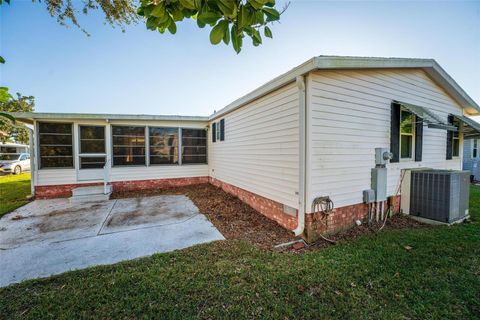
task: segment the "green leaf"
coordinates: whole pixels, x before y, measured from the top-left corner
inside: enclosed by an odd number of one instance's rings
[[[7,102],[8,100],[13,98],[8,91],[8,88],[4,87],[0,87],[0,102]]]
[[[5,59],[1,56],[0,57],[0,63],[3,64],[5,63]]]
[[[157,17],[163,20],[166,14],[167,14],[165,8],[164,2],[160,2],[160,4],[156,5],[152,11],[151,10],[151,15],[155,17]]]
[[[242,38],[238,32],[237,27],[236,25],[233,25],[231,31],[231,38],[233,47],[237,54],[241,51],[242,43],[243,42]]]
[[[158,19],[152,16],[147,19],[146,24],[147,29],[151,30],[155,30],[157,27],[158,23]]]
[[[182,11],[178,8],[176,8],[171,11],[171,14],[174,21],[182,21],[184,19],[184,15]]]
[[[180,4],[184,7],[188,9],[196,9],[195,5],[195,1],[193,0],[179,0]]]
[[[198,21],[199,21],[205,24],[214,25],[221,17],[221,15],[219,13],[211,11],[202,11],[204,12],[199,12],[198,17]]]
[[[248,0],[248,2],[253,8],[257,9],[257,10],[262,8],[263,7],[263,3],[262,3],[258,0]]]
[[[177,30],[176,24],[173,20],[168,27],[168,29],[171,34],[175,34]]]
[[[224,20],[222,20],[214,27],[212,29],[210,33],[210,42],[215,45],[216,45],[221,42],[224,37],[225,32],[228,31],[228,22]]]
[[[197,24],[199,28],[203,28],[207,25],[199,20],[197,20]]]
[[[237,6],[235,1],[233,0],[217,0],[217,5],[220,10],[226,17],[230,18],[234,18],[237,14]]]
[[[255,24],[258,24],[263,25],[265,21],[264,18],[265,16],[263,12],[259,10],[255,12]]]
[[[275,0],[271,0],[269,1],[265,4],[265,5],[269,7],[274,7],[275,5]]]
[[[280,14],[276,9],[272,8],[269,8],[265,7],[262,9],[266,16],[267,16],[267,22],[276,21],[280,19]]]
[[[269,38],[273,38],[272,32],[268,26],[265,26],[264,31],[264,35]]]
[[[227,46],[230,42],[230,37],[229,24],[227,23],[225,32],[224,33],[223,41]]]

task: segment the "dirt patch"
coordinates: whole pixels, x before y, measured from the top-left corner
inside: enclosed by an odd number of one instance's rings
[[[70,208],[62,210],[55,210],[45,215],[39,216],[42,218],[40,222],[34,226],[42,233],[75,229],[91,228],[98,224],[97,214],[101,211],[97,211],[105,206],[101,204],[91,204],[93,205],[84,206],[77,208]]]
[[[210,184],[204,184],[193,186],[172,188],[161,190],[147,190],[136,192],[115,192],[112,198],[146,197],[155,195],[174,194],[187,195],[199,209],[227,239],[234,239],[245,240],[264,249],[272,249],[276,245],[296,240],[292,232],[283,228],[276,223],[262,215],[239,199]],[[364,235],[377,233],[382,224],[378,222],[369,227],[364,224],[327,237],[337,243],[357,238]],[[396,215],[388,219],[386,224],[382,231],[401,229],[426,228],[430,226],[401,215]],[[334,245],[326,240],[320,240],[303,248],[294,249],[292,245],[279,250],[288,252],[292,251],[300,253],[320,249]]]
[[[198,208],[215,226],[223,235],[226,239],[237,239],[249,241],[253,244],[263,248],[270,249],[275,245],[296,239],[292,233],[259,213],[239,199],[209,184],[202,184],[193,186],[171,188],[162,190],[147,190],[136,192],[115,192],[112,197],[117,199],[121,198],[140,197],[145,197],[159,195],[175,194],[188,196]]]
[[[113,227],[120,227],[153,223],[158,220],[155,217],[162,216],[164,221],[166,217],[173,220],[179,220],[186,219],[190,216],[185,212],[180,211],[173,209],[171,203],[158,199],[151,203],[144,203],[141,198],[137,198],[134,206],[120,209],[122,210],[111,215],[106,223],[106,226]],[[115,212],[115,207],[111,210]]]

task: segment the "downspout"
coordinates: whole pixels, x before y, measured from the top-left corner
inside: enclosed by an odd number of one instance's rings
[[[296,83],[299,90],[298,94],[299,112],[299,183],[298,202],[299,206],[297,220],[297,227],[293,231],[296,237],[303,234],[305,225],[305,197],[306,191],[305,182],[305,178],[306,169],[305,171],[306,161],[306,93],[306,89],[305,80],[304,76],[296,76]]]
[[[31,186],[31,195],[35,197],[36,171],[37,173],[37,171],[35,167],[36,162],[34,158],[35,157],[34,144],[34,130],[26,126],[24,126],[28,129],[29,137],[29,148],[30,160]]]

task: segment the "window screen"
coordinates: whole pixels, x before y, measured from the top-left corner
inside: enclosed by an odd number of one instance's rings
[[[105,154],[105,127],[101,126],[80,126],[80,153],[84,154],[87,153],[96,153]]]
[[[453,123],[454,126],[457,127],[458,130],[455,132],[453,132],[452,137],[453,141],[452,142],[452,156],[455,157],[459,157],[460,145],[460,123],[456,118]]]
[[[149,130],[149,142],[150,160],[150,164],[178,164],[178,128],[172,128],[150,127]]]
[[[113,161],[113,165],[145,165],[145,127],[141,126],[112,126]]]
[[[410,159],[413,155],[413,142],[414,130],[413,123],[415,116],[410,112],[405,110],[401,110],[400,127],[400,157]]]
[[[73,168],[73,149],[72,145],[73,143],[72,124],[68,123],[39,123],[38,127],[39,133],[40,168]]]
[[[188,164],[191,163],[200,163],[207,164],[207,143],[206,130],[202,129],[182,129],[182,163]]]

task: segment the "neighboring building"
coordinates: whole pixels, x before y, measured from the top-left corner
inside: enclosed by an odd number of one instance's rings
[[[34,172],[35,191],[38,198],[69,196],[72,189],[81,185],[102,184],[105,177],[115,190],[144,189],[209,182],[237,196],[263,214],[298,234],[302,233],[304,222],[308,237],[318,232],[333,232],[349,226],[366,216],[369,207],[363,201],[363,190],[371,188],[371,170],[375,165],[375,147],[389,148],[394,157],[388,166],[388,196],[398,196],[402,169],[424,167],[447,169],[462,169],[463,132],[475,132],[480,128],[466,116],[478,115],[480,108],[434,60],[420,59],[342,57],[319,56],[312,59],[262,86],[208,117],[89,114],[24,113],[14,114],[20,121],[34,125],[36,133],[34,144],[37,150]],[[315,198],[327,196],[334,202],[336,209],[329,215],[325,225],[312,208]]]
[[[471,173],[473,181],[480,181],[480,137],[473,137],[465,140],[464,141],[463,164],[463,170],[469,170]]]
[[[28,153],[29,151],[29,147],[28,145],[13,143],[4,143],[0,142],[0,153]]]

